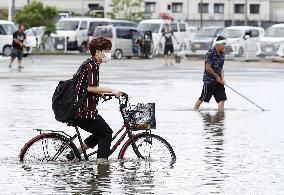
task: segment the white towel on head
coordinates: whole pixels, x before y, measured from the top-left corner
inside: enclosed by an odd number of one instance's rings
[[[217,40],[219,41],[215,40],[214,42],[214,45],[226,44],[227,40],[225,39],[223,40]]]

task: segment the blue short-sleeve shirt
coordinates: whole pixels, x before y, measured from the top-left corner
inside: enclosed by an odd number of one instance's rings
[[[205,65],[207,64],[211,64],[212,67],[216,74],[219,74],[217,75],[221,76],[221,71],[223,67],[225,58],[224,52],[219,55],[218,54],[215,48],[211,48],[207,53],[205,59]],[[211,83],[215,82],[216,80],[213,76],[206,71],[206,68],[204,71],[203,80],[204,82]]]

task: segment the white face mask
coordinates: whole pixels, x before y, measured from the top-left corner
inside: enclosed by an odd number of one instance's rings
[[[108,52],[103,54],[106,56],[102,58],[102,62],[105,63],[106,63],[111,60],[111,53]]]

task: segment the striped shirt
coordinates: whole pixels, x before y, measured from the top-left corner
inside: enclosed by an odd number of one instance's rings
[[[82,64],[77,72],[78,76],[76,81],[75,82],[75,104],[82,98],[86,91],[88,86],[90,87],[95,86],[99,86],[99,66],[95,58],[91,59],[88,59],[82,63]],[[93,119],[96,118],[97,114],[97,109],[96,107],[98,103],[99,98],[98,94],[91,93],[87,93],[87,94],[83,101],[82,105],[79,106],[75,111],[75,117],[78,118],[89,118]]]
[[[211,64],[212,69],[216,72],[215,73],[221,76],[221,72],[223,68],[225,57],[224,53],[221,53],[219,56],[215,48],[214,46],[213,48],[208,51],[205,58],[205,65],[207,64]],[[216,81],[216,79],[210,74],[205,70],[204,71],[203,81],[208,83],[212,83]]]

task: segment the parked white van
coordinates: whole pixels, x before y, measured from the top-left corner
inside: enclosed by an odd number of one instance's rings
[[[56,26],[57,27],[57,31],[55,35],[54,34],[55,40],[55,49],[62,50],[64,49],[64,43],[63,39],[60,39],[63,37],[67,39],[67,50],[78,50],[81,52],[86,52],[88,48],[88,44],[90,40],[93,36],[94,30],[95,32],[96,27],[100,26],[111,25],[109,24],[128,26],[134,26],[138,25],[134,22],[125,20],[113,20],[109,18],[64,18],[59,20]]]
[[[142,33],[138,31],[136,27],[131,27],[119,26],[109,25],[107,26],[98,26],[95,31],[94,34],[94,38],[102,36],[110,39],[112,43],[112,47],[111,52],[112,56],[116,59],[121,59],[119,58],[125,57],[130,58],[134,56],[140,56],[142,52],[141,49],[142,49],[140,44],[139,46],[139,41],[138,42],[138,43],[135,41],[144,39],[143,38],[143,34]],[[150,58],[153,56],[147,56]]]
[[[182,44],[184,46],[189,45],[185,43],[190,39],[190,32],[188,32],[188,25],[184,22],[171,22],[171,20],[153,19],[149,19],[147,20],[142,20],[138,25],[138,30],[142,32],[149,31],[151,31],[153,36],[154,46],[156,53],[162,54],[164,49],[164,42],[162,38],[162,32],[165,27],[166,24],[170,24],[175,36],[178,40],[178,41],[181,45],[177,44],[173,39],[174,49],[178,50]]]
[[[106,18],[62,18],[64,19],[60,19],[56,25],[57,29],[56,34],[53,36],[58,38],[63,37],[67,39],[67,50],[78,50],[82,52],[86,52],[88,47],[89,36],[92,36],[94,31],[97,26],[106,25],[110,24],[111,20],[112,19]],[[59,49],[59,50],[64,48],[64,46],[61,40],[63,39],[55,39],[55,49]]]
[[[261,37],[260,42],[258,46],[258,53],[257,55],[261,57],[272,56],[279,56],[284,57],[284,23],[282,24],[277,24],[273,25],[267,29],[263,37]]]
[[[239,57],[246,57],[251,56],[255,57],[257,53],[258,49],[258,43],[260,42],[260,38],[264,35],[264,29],[260,27],[246,26],[233,26],[231,27],[226,27],[221,33],[221,35],[225,36],[227,39],[227,41],[225,49],[225,53],[231,55]]]
[[[7,21],[3,20],[0,20],[0,53],[4,56],[10,56],[12,52],[12,48],[13,34],[16,30],[16,27],[14,23],[12,22]]]

